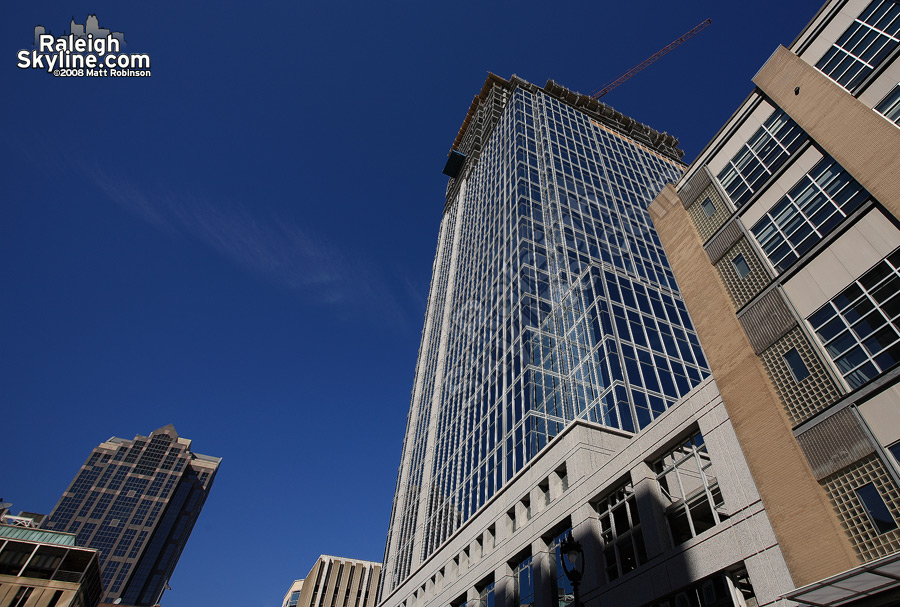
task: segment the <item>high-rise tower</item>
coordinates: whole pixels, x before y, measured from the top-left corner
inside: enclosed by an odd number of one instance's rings
[[[451,176],[441,225],[385,555],[383,589],[388,594],[577,418],[629,434],[646,427],[709,374],[704,357],[646,209],[660,189],[684,171],[676,139],[639,123],[601,103],[549,81],[543,89],[514,76],[508,81],[491,74],[473,104],[453,147],[445,172]]]
[[[192,453],[190,440],[179,437],[171,424],[152,432],[149,436],[137,436],[132,440],[112,437],[95,448],[49,517],[45,528],[77,534],[77,545],[99,549],[105,601],[110,602],[118,598],[128,605],[152,605],[157,603],[185,545],[211,487],[221,459]]]

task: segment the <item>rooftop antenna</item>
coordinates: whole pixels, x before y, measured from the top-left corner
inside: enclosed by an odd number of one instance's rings
[[[647,67],[661,58],[710,25],[712,20],[708,18],[663,48],[640,63],[594,92],[591,96],[594,99],[598,99],[619,86]]]

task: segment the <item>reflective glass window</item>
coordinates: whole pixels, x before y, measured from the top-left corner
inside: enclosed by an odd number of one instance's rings
[[[808,251],[847,216],[869,198],[868,192],[839,165],[830,157],[825,157],[811,170],[754,225],[751,231],[765,254],[777,271],[783,272]]]
[[[564,557],[561,552],[561,545],[567,536],[571,533],[571,529],[567,529],[554,538],[549,547],[553,558],[554,572],[551,576],[553,580],[553,593],[555,597],[554,606],[563,607],[570,605],[574,602],[574,588],[565,573],[563,562]]]
[[[595,505],[599,519],[603,549],[605,570],[608,582],[614,580],[644,563],[647,558],[633,486],[630,480],[614,490]]]
[[[870,521],[880,535],[897,528],[898,526],[891,514],[880,493],[874,483],[869,483],[856,489],[856,494],[863,506]]]
[[[900,5],[894,0],[873,0],[853,22],[818,62],[815,67],[852,93],[894,49],[900,41]]]
[[[736,207],[740,209],[752,196],[766,181],[807,139],[805,132],[782,110],[776,110],[744,145],[719,174],[718,179]]]
[[[857,388],[900,361],[900,248],[864,274],[807,319],[814,331],[816,336],[851,388]]]
[[[783,354],[783,358],[796,382],[799,383],[811,374],[796,348],[792,348]]]
[[[673,542],[679,544],[711,528],[729,517],[724,511],[724,502],[702,434],[698,432],[656,461],[653,466],[657,474],[656,478],[666,505],[665,510]]]
[[[514,569],[514,585],[516,600],[516,604],[520,607],[533,607],[535,600],[534,583],[534,579],[532,567],[532,558],[528,557],[517,565]]]
[[[740,279],[742,279],[751,272],[748,264],[742,253],[738,255],[731,261]]]
[[[897,84],[879,104],[875,109],[889,120],[895,124],[900,124],[900,84]]]

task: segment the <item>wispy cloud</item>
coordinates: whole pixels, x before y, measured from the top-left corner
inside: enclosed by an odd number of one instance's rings
[[[375,313],[381,321],[410,328],[408,315],[389,286],[383,271],[344,246],[338,247],[322,236],[293,222],[275,217],[262,217],[242,205],[231,202],[217,203],[190,195],[168,191],[152,193],[93,168],[89,174],[98,187],[114,202],[159,229],[169,233],[186,235],[203,243],[232,263],[251,274],[295,292],[307,302],[328,307],[341,316]]]

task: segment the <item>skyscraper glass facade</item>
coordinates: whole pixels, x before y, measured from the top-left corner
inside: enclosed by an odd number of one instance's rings
[[[110,602],[119,598],[129,605],[152,605],[157,603],[181,553],[208,494],[221,459],[192,453],[189,440],[179,438],[173,427],[169,425],[152,432],[149,437],[139,436],[129,440],[114,437],[96,447],[49,517],[47,528],[76,534],[78,545],[99,550],[105,601]]]
[[[632,433],[644,428],[708,374],[707,365],[646,208],[666,183],[677,181],[683,169],[670,149],[653,149],[628,134],[664,137],[601,104],[593,113],[574,108],[569,98],[514,78],[511,84],[492,76],[456,147],[469,156],[461,173],[451,181],[437,249],[385,559],[384,592],[395,587],[573,420],[582,419]]]

